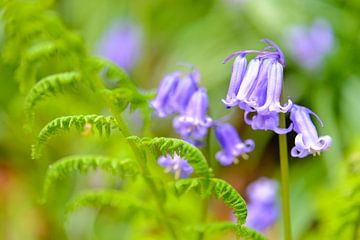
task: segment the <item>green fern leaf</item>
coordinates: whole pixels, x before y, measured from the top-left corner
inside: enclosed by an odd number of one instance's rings
[[[112,128],[117,128],[119,127],[115,118],[111,116],[93,115],[76,115],[74,116],[66,116],[57,118],[48,123],[40,132],[35,143],[32,148],[32,158],[34,159],[39,158],[42,146],[52,137],[56,135],[63,131],[69,131],[72,127],[76,127],[76,130],[83,131],[86,124],[93,129],[94,127],[101,136],[105,130],[106,135],[110,135]]]
[[[189,164],[191,164],[195,171],[199,176],[208,177],[212,177],[212,171],[209,167],[206,160],[204,156],[199,149],[187,142],[180,139],[159,137],[161,138],[140,138],[135,136],[132,136],[127,139],[137,144],[141,147],[145,147],[148,149],[157,157],[161,154],[166,156],[166,154],[174,155],[175,152],[182,158],[187,160]]]
[[[214,223],[201,224],[193,226],[186,227],[187,232],[188,231],[203,232],[217,232],[232,231],[236,231],[236,230],[238,226],[235,224],[231,222],[212,222]]]
[[[237,234],[245,240],[266,240],[266,238],[260,233],[248,227],[244,226],[241,226],[237,228]]]
[[[204,196],[208,196],[211,194],[217,198],[222,199],[224,203],[232,209],[239,225],[241,225],[245,223],[247,215],[247,211],[246,204],[244,200],[236,190],[229,184],[225,181],[220,179],[212,178],[207,179],[201,178],[194,178],[192,179],[185,179],[179,180],[175,182],[175,189],[177,194],[181,195],[191,190],[196,190],[194,191]]]
[[[133,176],[137,174],[138,170],[137,166],[134,162],[127,159],[123,160],[96,155],[75,155],[73,156],[69,156],[61,159],[49,166],[48,170],[46,174],[45,181],[43,189],[43,200],[45,201],[48,193],[54,183],[58,180],[63,179],[70,174],[76,172],[86,173],[90,170],[99,168],[105,171],[109,172],[114,175],[129,176]]]
[[[121,68],[117,65],[106,59],[101,58],[97,57],[93,57],[89,59],[89,62],[93,69],[98,72],[100,71],[104,71],[105,75],[103,77],[113,82],[119,83],[121,86],[134,87],[135,87],[134,83],[132,82],[126,72]]]
[[[80,72],[68,72],[56,74],[43,78],[32,87],[25,100],[25,110],[31,120],[33,116],[33,110],[36,104],[47,96],[54,95],[59,92],[63,92],[67,86],[74,86],[76,82],[80,80]]]
[[[148,214],[148,213],[152,212],[151,209],[147,208],[145,204],[137,199],[133,196],[127,193],[114,190],[105,190],[101,191],[92,191],[84,192],[78,195],[72,200],[68,203],[65,209],[66,216],[73,212],[83,207],[89,206],[98,208],[104,206],[109,206],[115,209],[120,211],[124,211],[124,208],[131,209],[133,215],[139,212]]]

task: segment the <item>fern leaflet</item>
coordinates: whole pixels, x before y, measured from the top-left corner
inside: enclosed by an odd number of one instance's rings
[[[32,87],[25,100],[25,108],[26,112],[30,117],[28,118],[32,120],[33,110],[36,104],[47,96],[54,95],[59,92],[63,92],[66,86],[72,86],[80,80],[80,72],[67,72],[65,73],[61,73],[52,75],[44,78],[38,82]]]
[[[112,158],[96,155],[76,155],[72,156],[69,156],[61,159],[49,166],[45,179],[43,190],[43,198],[45,202],[46,197],[53,184],[58,180],[62,179],[74,172],[78,172],[85,173],[92,169],[100,168],[114,175],[133,176],[137,174],[138,170],[137,166],[134,162],[127,159],[121,160],[116,158]]]
[[[69,131],[71,127],[75,126],[77,130],[81,131],[85,128],[85,124],[89,124],[92,129],[94,125],[100,135],[102,135],[105,129],[106,135],[110,135],[112,128],[118,128],[117,122],[115,118],[111,116],[93,115],[77,115],[73,116],[66,116],[57,118],[48,123],[40,132],[35,143],[32,148],[32,158],[35,159],[40,156],[41,149],[44,144],[53,136],[57,135],[62,131]]]
[[[247,211],[246,204],[244,200],[236,190],[229,184],[225,181],[220,179],[212,178],[207,179],[201,178],[194,178],[192,179],[185,179],[179,180],[175,182],[175,190],[178,195],[182,195],[190,190],[194,190],[199,193],[203,196],[208,196],[212,194],[217,198],[222,199],[226,205],[233,209],[235,215],[237,219],[237,224],[241,225],[245,223],[247,215]]]

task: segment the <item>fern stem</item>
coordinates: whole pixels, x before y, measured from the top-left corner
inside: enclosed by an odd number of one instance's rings
[[[287,142],[287,138],[286,134],[279,134],[279,150],[280,154],[281,176],[281,183],[282,187],[281,191],[282,205],[282,210],[284,229],[284,234],[285,240],[291,240],[291,227],[290,212],[289,189],[289,176],[288,157]],[[284,113],[280,113],[280,127],[282,128],[286,128],[285,114]]]

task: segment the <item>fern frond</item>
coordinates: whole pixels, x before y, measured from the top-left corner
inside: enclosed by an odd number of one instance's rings
[[[193,167],[195,172],[200,176],[205,177],[212,177],[212,169],[208,165],[206,160],[204,156],[199,149],[187,142],[180,139],[160,137],[158,138],[140,138],[136,136],[130,136],[127,140],[132,141],[137,144],[141,147],[145,147],[151,151],[156,157],[161,154],[165,156],[169,154],[173,156],[175,152],[182,158],[187,160],[189,164]]]
[[[56,135],[63,131],[69,131],[73,126],[80,131],[84,130],[85,124],[88,124],[91,128],[95,128],[101,136],[105,130],[106,135],[109,136],[112,128],[117,128],[119,127],[115,118],[111,116],[93,115],[77,115],[73,116],[66,116],[57,118],[48,123],[45,127],[43,127],[39,134],[35,143],[32,148],[32,158],[35,159],[39,157],[42,147],[51,137]]]
[[[241,225],[245,223],[247,215],[246,203],[237,191],[229,184],[225,181],[220,179],[212,178],[206,179],[200,178],[186,179],[179,180],[175,182],[175,190],[178,195],[181,195],[191,190],[196,190],[194,191],[204,196],[208,196],[212,194],[218,199],[222,199],[225,204],[233,210],[234,214],[237,219],[237,224]]]
[[[237,233],[242,239],[247,240],[266,240],[266,238],[260,233],[256,231],[255,230],[245,226],[239,226]]]
[[[140,92],[136,89],[127,88],[123,87],[124,88],[118,88],[111,90],[105,89],[103,92],[104,94],[110,101],[118,110],[120,112],[124,111],[129,104],[130,104],[130,111],[133,111],[138,108],[150,108],[148,101],[154,98],[154,93],[150,92]]]
[[[106,59],[98,57],[93,57],[89,59],[89,62],[93,69],[98,72],[100,71],[104,71],[104,73],[103,77],[104,77],[108,80],[119,83],[121,86],[134,87],[135,87],[134,83],[132,82],[126,72],[121,68],[117,65]]]
[[[152,212],[151,209],[147,208],[144,203],[133,196],[124,192],[113,190],[104,190],[102,191],[92,191],[84,192],[78,195],[72,200],[69,202],[65,208],[65,213],[67,215],[79,209],[79,208],[91,206],[97,208],[104,206],[109,206],[115,209],[120,211],[124,211],[124,207],[131,210],[133,215],[137,213],[137,212],[146,213]]]
[[[186,227],[185,230],[189,231],[202,232],[217,232],[232,231],[236,231],[238,227],[237,225],[231,222],[211,222],[213,223],[201,224],[193,226]]]
[[[131,161],[127,159],[121,160],[122,159],[113,158],[97,155],[76,155],[63,158],[57,161],[53,164],[49,166],[46,175],[43,190],[43,200],[46,200],[46,197],[53,184],[58,180],[64,179],[64,178],[72,173],[77,172],[86,173],[90,170],[99,168],[110,173],[114,175],[129,176],[133,176],[137,174],[138,170],[137,166],[134,161]]]
[[[56,93],[63,92],[66,87],[70,86],[74,86],[76,82],[80,81],[80,73],[75,71],[73,72],[69,72],[56,74],[43,78],[32,87],[25,100],[25,110],[30,120],[32,117],[34,108],[37,103],[46,97],[51,95],[55,95]]]

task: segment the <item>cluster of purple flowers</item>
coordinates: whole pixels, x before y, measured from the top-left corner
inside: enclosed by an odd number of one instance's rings
[[[279,134],[285,134],[293,130],[298,134],[295,140],[295,145],[291,152],[291,156],[303,158],[311,154],[321,153],[319,151],[326,150],[331,144],[331,138],[328,136],[319,137],[310,116],[312,113],[320,120],[312,111],[304,107],[295,104],[289,99],[285,105],[281,105],[280,100],[282,91],[283,73],[283,69],[285,66],[285,59],[283,54],[279,47],[272,41],[265,39],[263,41],[268,45],[262,51],[250,50],[238,51],[226,58],[224,62],[236,56],[234,61],[231,79],[227,95],[223,102],[228,108],[236,106],[244,110],[244,118],[246,123],[250,125],[255,130],[271,130]],[[290,118],[292,122],[288,128],[284,129],[279,127],[279,113],[286,113],[290,111]],[[256,57],[251,60],[248,65],[246,57],[249,54],[256,54]]]
[[[333,31],[330,24],[324,19],[317,19],[310,27],[302,25],[295,26],[290,29],[287,33],[285,38],[291,54],[296,61],[303,67],[307,69],[312,70],[320,66],[324,59],[330,52],[333,48],[334,42],[334,36]]]
[[[249,185],[246,190],[248,198],[247,209],[248,207],[248,215],[246,225],[250,227],[259,231],[263,232],[275,223],[278,217],[279,213],[276,198],[276,194],[278,187],[278,183],[274,180],[262,177]]]
[[[255,130],[271,130],[278,134],[286,134],[293,130],[297,133],[294,146],[291,151],[291,156],[302,158],[311,154],[315,155],[329,148],[331,144],[331,136],[319,136],[311,118],[313,114],[321,122],[318,116],[305,107],[294,104],[290,99],[282,106],[281,99],[283,79],[283,70],[285,66],[285,58],[279,47],[271,40],[263,39],[267,46],[261,50],[245,50],[236,52],[226,58],[224,63],[234,57],[232,73],[228,91],[226,98],[222,100],[227,108],[237,106],[244,111],[244,121]],[[155,110],[159,117],[164,117],[174,114],[178,114],[173,121],[173,126],[182,138],[191,143],[198,146],[202,144],[204,138],[208,133],[209,128],[214,128],[216,137],[223,149],[216,154],[216,159],[223,165],[228,165],[237,161],[237,157],[241,156],[246,159],[246,154],[254,149],[254,142],[250,139],[242,141],[234,127],[221,121],[215,121],[207,115],[208,105],[208,97],[205,89],[199,86],[200,75],[198,71],[194,70],[182,76],[181,72],[176,71],[165,76],[161,82],[155,99],[151,101],[151,105]],[[290,113],[291,124],[286,128],[279,128],[279,113]],[[247,55],[257,54],[248,64]],[[173,161],[168,157],[168,162]]]
[[[221,164],[228,165],[237,161],[237,156],[242,156],[246,159],[246,154],[254,149],[254,142],[251,140],[242,141],[234,127],[229,124],[216,121],[207,115],[208,105],[208,97],[205,89],[199,85],[200,75],[198,71],[194,70],[182,76],[178,71],[166,75],[161,82],[155,99],[151,101],[151,105],[159,117],[165,117],[174,114],[178,114],[173,120],[173,127],[183,139],[197,146],[201,146],[205,137],[208,133],[209,128],[214,128],[218,140],[223,150],[217,153],[216,157]],[[166,158],[170,162],[170,158]]]
[[[165,172],[169,172],[175,174],[175,179],[182,178],[187,178],[193,171],[193,169],[190,164],[175,153],[173,158],[170,154],[167,154],[167,156],[161,156],[158,160],[158,164],[163,167],[165,168]]]

